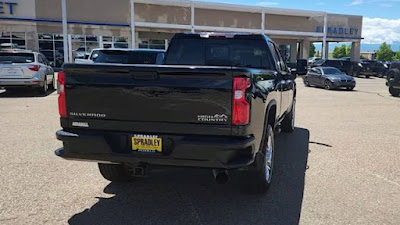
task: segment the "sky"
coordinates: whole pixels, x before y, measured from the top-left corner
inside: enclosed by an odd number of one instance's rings
[[[363,22],[363,33],[362,35],[365,39],[361,42],[364,44],[380,44],[384,42],[391,44],[398,44],[400,41],[400,0],[267,0],[230,0],[204,0],[202,1],[217,2],[222,2],[234,4],[239,4],[270,7],[285,8],[299,9],[319,11],[324,11],[330,13],[357,15],[361,15],[364,17]]]

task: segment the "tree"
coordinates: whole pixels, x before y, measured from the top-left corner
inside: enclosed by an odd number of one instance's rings
[[[399,51],[397,51],[393,59],[394,60],[396,60],[400,61],[400,48]]]
[[[333,54],[333,58],[339,58],[346,57],[346,45],[343,44],[343,45],[339,47],[337,45],[334,49]]]
[[[385,42],[378,48],[380,49],[376,51],[377,59],[380,61],[392,61],[393,59],[393,52],[390,45]]]
[[[346,48],[346,57],[350,57],[351,53],[351,50],[352,46],[350,45],[349,44]]]
[[[309,55],[310,57],[314,57],[316,52],[316,49],[314,44],[312,42],[310,46]]]
[[[320,58],[321,56],[321,55],[320,51],[317,51],[315,55],[315,57],[316,57]]]

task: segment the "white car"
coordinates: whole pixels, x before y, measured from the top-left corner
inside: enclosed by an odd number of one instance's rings
[[[9,50],[5,51],[0,51],[0,87],[7,88],[13,88],[30,87],[38,89],[43,94],[47,93],[49,87],[54,89],[54,71],[50,64],[43,54],[36,52],[24,50]]]
[[[155,49],[133,49],[121,48],[123,49],[115,48],[107,48],[99,49],[93,49],[91,53],[87,59],[75,59],[75,63],[81,64],[104,63],[108,63],[131,64],[155,64],[159,65],[163,63],[166,52],[165,50]]]

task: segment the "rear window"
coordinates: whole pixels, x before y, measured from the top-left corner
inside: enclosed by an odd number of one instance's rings
[[[107,63],[130,64],[156,64],[157,56],[158,52],[154,52],[136,51],[135,52],[129,51],[109,50],[105,50],[101,51],[101,50],[93,54],[92,59],[94,63]]]
[[[34,62],[34,55],[31,53],[0,53],[0,63],[29,63]]]
[[[212,66],[232,66],[245,67],[269,69],[273,69],[273,67],[270,58],[270,54],[268,54],[268,44],[261,40],[229,39],[174,39],[172,42],[165,60],[165,64],[170,65],[189,65]]]

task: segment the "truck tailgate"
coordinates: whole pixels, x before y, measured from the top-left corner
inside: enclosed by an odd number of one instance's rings
[[[229,126],[231,122],[232,100],[232,75],[230,67],[204,67],[137,65],[100,65],[68,64],[63,67],[66,74],[66,91],[68,118],[73,119],[109,120],[118,121],[153,123],[157,122],[164,123],[208,124]]]

